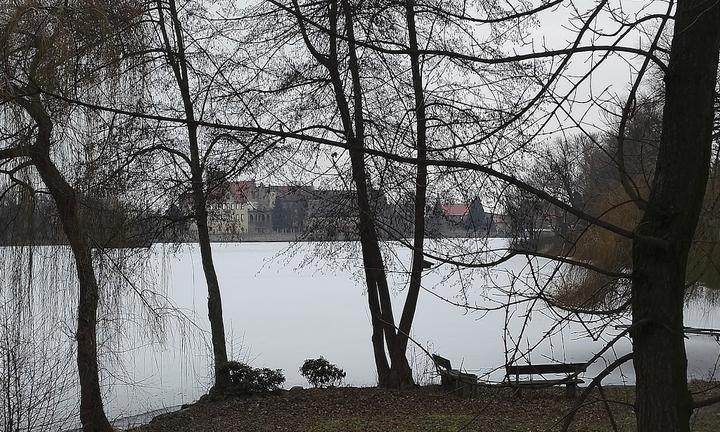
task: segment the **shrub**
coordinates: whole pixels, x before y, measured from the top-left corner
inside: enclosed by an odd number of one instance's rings
[[[276,391],[285,380],[281,370],[274,370],[266,368],[253,368],[243,363],[235,361],[229,361],[224,365],[224,369],[229,373],[232,394],[258,394]]]
[[[299,370],[300,374],[308,380],[308,382],[316,388],[320,388],[330,386],[335,386],[340,384],[346,375],[344,371],[321,356],[319,359],[307,359],[303,364]]]

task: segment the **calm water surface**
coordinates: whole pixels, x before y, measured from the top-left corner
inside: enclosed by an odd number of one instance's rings
[[[365,387],[376,383],[370,340],[370,320],[356,243],[329,243],[292,246],[286,243],[213,244],[213,250],[223,298],[224,318],[231,358],[259,367],[282,369],[287,380],[284,387],[308,384],[297,372],[304,359],[324,356],[347,372],[346,384]],[[196,401],[211,384],[211,354],[207,322],[206,289],[198,249],[191,244],[179,248],[155,244],[133,274],[144,275],[117,295],[105,294],[100,319],[104,330],[99,337],[107,413],[113,420]],[[556,324],[568,314],[553,310],[539,302],[523,302],[509,308],[501,307],[511,290],[522,292],[545,282],[541,275],[553,272],[548,262],[516,257],[490,272],[454,272],[455,267],[444,263],[426,273],[411,336],[422,348],[412,345],[409,356],[420,383],[432,381],[432,366],[422,349],[448,357],[454,366],[478,374],[483,381],[502,381],[507,348],[519,347],[519,362],[585,362],[618,333],[622,320],[613,323],[579,322]],[[63,248],[34,251],[34,307],[41,312],[29,344],[29,352],[45,351],[49,358],[57,358],[56,352],[62,352],[70,370],[66,375],[74,378],[73,329],[77,294],[72,260]],[[715,375],[720,346],[714,338],[693,335],[687,341],[690,377],[706,379]],[[394,243],[387,248],[396,320],[400,316],[407,280],[408,251]],[[686,326],[720,328],[720,313],[702,302],[687,306]],[[586,373],[586,382],[612,360],[630,351],[629,339],[623,339]],[[110,280],[103,289],[105,293],[119,292],[110,288],[124,285],[121,280],[104,277],[116,271],[117,263],[109,259],[99,271],[101,280]],[[632,383],[634,378],[631,363],[607,378],[606,384]],[[67,412],[77,408],[77,389],[71,389],[62,405]],[[162,306],[159,319],[139,302],[138,292],[151,304]],[[13,275],[12,259],[7,248],[0,270]],[[25,283],[20,279],[6,279],[7,290]],[[505,240],[489,240],[489,247],[504,247]],[[460,307],[451,303],[474,305],[489,311]],[[112,317],[119,311],[130,314],[133,319]],[[44,332],[53,336],[47,343],[37,337]]]
[[[312,244],[288,251],[287,243],[214,244],[215,259],[223,298],[225,323],[232,357],[256,366],[282,369],[287,379],[285,387],[308,384],[297,372],[304,359],[323,356],[342,367],[347,373],[346,383],[357,387],[376,383],[370,341],[370,319],[357,260],[348,257],[336,243],[320,251],[333,256],[340,264],[330,264],[322,258],[308,263],[308,257],[316,253]],[[448,301],[492,308],[507,300],[505,291],[513,280],[517,289],[532,282],[525,257],[507,261],[495,273],[460,276],[447,276],[452,269],[445,264],[426,274],[424,285],[428,290],[421,293],[413,329],[413,339],[425,349],[449,358],[455,367],[462,367],[489,381],[502,381],[506,346],[518,345],[531,354],[525,359],[537,363],[552,361],[584,362],[620,332],[611,324],[599,340],[592,340],[599,325],[574,323],[555,328],[558,315],[541,304],[521,305],[506,310],[476,311],[452,305]],[[170,324],[166,345],[132,352],[124,358],[126,370],[133,373],[131,385],[114,384],[108,399],[108,412],[114,416],[122,416],[193,401],[206,391],[210,381],[210,351],[203,339],[207,340],[205,284],[198,250],[190,245],[174,253],[164,246],[155,246],[168,296],[205,332],[191,328],[183,333]],[[696,379],[713,376],[720,346],[713,338],[698,336],[688,339],[689,374]],[[710,307],[695,303],[687,308],[686,325],[720,328],[720,314]],[[407,278],[401,267],[395,266],[391,274],[395,292],[396,318],[400,313]],[[624,339],[587,373],[591,378],[607,363],[631,350],[629,340]],[[411,361],[418,371],[418,379],[428,381],[432,367],[419,348],[411,351]],[[608,384],[633,383],[632,365],[628,364],[607,379]],[[409,262],[409,254],[394,246],[399,264]],[[507,320],[510,332],[503,331]],[[500,247],[503,240],[493,240]]]

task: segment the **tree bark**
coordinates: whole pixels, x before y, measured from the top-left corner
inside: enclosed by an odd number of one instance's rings
[[[177,52],[168,55],[169,62],[174,74],[182,98],[187,124],[193,205],[193,211],[198,232],[198,240],[201,256],[201,260],[208,290],[208,316],[210,324],[215,380],[214,390],[222,392],[229,383],[229,373],[224,367],[227,362],[227,355],[221,296],[217,275],[214,265],[208,226],[208,217],[202,167],[198,137],[198,128],[194,113],[194,103],[190,88],[188,69],[185,54],[184,36],[176,5],[175,0],[169,0],[168,4]],[[170,38],[165,26],[162,2],[158,2],[157,6],[160,20],[161,31],[166,50],[171,53],[173,48]]]
[[[402,387],[414,384],[410,367],[402,364],[402,358],[406,358],[406,352],[421,286],[424,256],[425,220],[425,213],[427,190],[427,166],[423,164],[427,157],[427,135],[425,105],[423,82],[420,66],[415,15],[415,0],[406,0],[406,18],[410,51],[410,57],[412,81],[415,103],[416,127],[416,151],[418,163],[416,170],[414,213],[414,235],[410,279],[408,291],[400,321],[396,346],[391,355],[393,366],[397,364],[392,378],[394,387]]]
[[[410,371],[406,356],[389,364],[382,341],[383,336],[388,348],[388,352],[393,353],[397,336],[388,283],[372,208],[370,202],[369,179],[364,158],[364,120],[362,110],[362,86],[359,74],[359,68],[354,40],[353,20],[351,10],[347,0],[342,1],[348,40],[349,66],[351,75],[354,105],[352,111],[346,97],[341,76],[337,64],[338,4],[334,0],[330,5],[329,18],[331,34],[328,59],[324,59],[306,39],[306,44],[316,58],[325,66],[329,73],[347,142],[351,147],[350,155],[352,175],[359,214],[358,227],[368,290],[368,299],[373,329],[372,340],[379,386],[384,387],[394,386],[391,378],[394,374],[393,370],[399,366]],[[300,19],[300,27],[305,26]]]
[[[384,338],[389,354],[395,352],[397,335],[386,272],[370,198],[371,179],[366,167],[365,158],[365,141],[362,85],[360,77],[353,25],[352,7],[347,0],[334,0],[329,3],[328,17],[329,25],[329,46],[327,55],[321,54],[310,41],[297,1],[293,2],[297,15],[298,22],[305,44],[313,56],[328,72],[346,140],[350,148],[351,170],[359,216],[358,227],[367,287],[369,308],[371,314],[373,350],[378,374],[378,384],[382,387],[397,387],[397,370],[401,370],[405,377],[404,382],[412,382],[412,373],[403,349],[401,354],[396,354],[389,365],[383,341]],[[352,109],[345,92],[344,82],[338,67],[338,41],[339,1],[344,13],[352,91]]]
[[[377,285],[371,272],[366,266],[365,271],[367,291],[369,307],[371,318],[372,334],[371,339],[378,378],[378,386],[385,387],[389,386],[390,376],[390,367],[386,356],[383,326],[381,319],[381,310],[378,295]]]
[[[93,266],[90,241],[84,229],[77,195],[74,189],[69,185],[50,158],[51,139],[53,124],[40,102],[36,100],[25,106],[38,125],[38,135],[35,145],[31,148],[30,157],[44,183],[48,189],[56,204],[63,229],[69,242],[75,261],[79,284],[78,315],[76,336],[78,349],[77,358],[80,386],[80,418],[83,432],[109,432],[114,431],[105,415],[100,387],[97,353],[97,312],[99,297],[98,286]]]
[[[713,102],[720,42],[720,4],[715,0],[679,0],[675,17],[675,28],[670,57],[669,70],[665,78],[666,91],[662,133],[652,190],[633,245],[632,309],[634,323],[646,322],[632,332],[636,378],[636,412],[638,431],[688,431],[691,411],[691,399],[687,385],[687,363],[683,333],[683,311],[688,253],[700,213],[707,182],[711,151],[711,138],[713,119]]]
[[[385,337],[390,355],[390,367],[388,380],[380,386],[396,388],[414,384],[412,372],[406,357],[404,348],[400,349],[397,329],[395,325],[389,287],[374,216],[369,198],[368,177],[363,154],[365,133],[364,126],[362,85],[360,78],[360,67],[357,56],[352,11],[348,0],[342,0],[342,5],[345,17],[349,60],[348,64],[351,76],[354,102],[355,146],[359,151],[351,153],[354,180],[357,188],[358,204],[360,215],[360,230],[366,234],[363,248],[367,249],[367,253],[376,284],[380,301],[382,322],[384,326]],[[334,81],[339,84],[339,73]]]
[[[215,382],[215,389],[220,391],[229,385],[229,374],[224,367],[228,360],[227,356],[224,325],[221,295],[216,271],[214,265],[208,226],[208,218],[202,171],[200,166],[199,151],[197,139],[197,128],[193,125],[188,125],[191,156],[191,172],[192,190],[195,219],[198,231],[198,242],[200,249],[202,264],[208,291],[208,317],[210,322],[214,364]]]

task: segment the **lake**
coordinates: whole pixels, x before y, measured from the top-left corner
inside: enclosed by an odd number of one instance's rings
[[[346,371],[346,385],[368,386],[376,383],[370,339],[370,319],[354,242],[330,242],[321,244],[255,243],[213,244],[213,251],[223,299],[225,328],[230,356],[253,366],[282,369],[286,378],[285,389],[295,385],[309,386],[297,371],[305,359],[323,356]],[[425,349],[450,359],[454,365],[480,375],[483,381],[502,381],[506,347],[516,345],[530,354],[519,362],[586,361],[620,331],[614,327],[628,321],[556,324],[562,314],[541,303],[524,302],[512,307],[493,310],[473,310],[448,303],[468,304],[493,309],[506,302],[511,291],[521,292],[535,282],[529,270],[530,266],[542,275],[544,262],[516,256],[491,272],[457,273],[454,266],[445,263],[430,270],[425,277],[411,337]],[[105,303],[134,310],[131,321],[108,320],[107,343],[101,345],[108,416],[115,419],[193,402],[207,390],[212,380],[204,278],[198,249],[191,244],[179,248],[155,244],[139,265],[148,275],[123,295],[142,293],[149,303],[166,306],[171,303],[182,312],[182,317],[163,308],[154,326],[148,327],[143,319],[154,317],[143,310],[142,302],[111,298]],[[687,341],[690,377],[704,379],[713,376],[720,350],[717,340],[706,336],[691,336]],[[398,244],[386,247],[393,258],[390,274],[394,289],[395,315],[399,320],[407,278],[403,266],[409,263],[410,254]],[[720,313],[700,301],[687,306],[686,326],[720,328]],[[422,350],[413,345],[409,356],[420,382],[432,381],[432,365]],[[629,340],[624,338],[586,373],[586,382],[611,361],[631,350]],[[611,384],[632,383],[634,378],[630,362],[604,381]],[[503,247],[505,240],[489,240],[490,247]],[[73,297],[72,284],[67,284],[67,298]],[[601,327],[605,328],[598,340],[592,340]],[[150,291],[159,291],[166,297],[150,295]],[[71,270],[67,265],[53,276]],[[51,260],[58,255],[48,254],[44,259]]]

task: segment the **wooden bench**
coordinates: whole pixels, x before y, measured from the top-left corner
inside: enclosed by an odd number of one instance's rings
[[[437,371],[441,378],[441,384],[443,388],[463,396],[476,396],[478,388],[478,382],[477,375],[462,372],[452,368],[450,360],[433,353],[432,358]]]
[[[579,379],[578,374],[586,371],[586,363],[554,363],[551,364],[506,365],[506,377],[510,386],[516,388],[516,394],[520,395],[521,388],[543,388],[556,385],[566,385],[566,396],[573,398],[576,394],[577,385],[585,381]],[[565,378],[555,379],[547,379],[543,376],[547,374],[558,375],[565,375]],[[520,380],[520,375],[525,375],[530,376],[528,380]],[[543,378],[539,380],[533,380],[533,375],[538,375]]]

